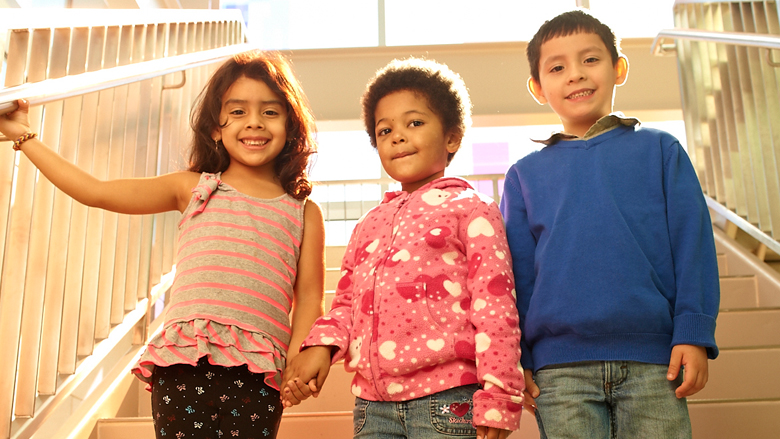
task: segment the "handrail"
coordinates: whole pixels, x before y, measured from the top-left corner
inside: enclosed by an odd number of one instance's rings
[[[111,68],[32,83],[26,83],[21,85],[0,90],[0,115],[13,111],[17,99],[27,99],[31,105],[40,105],[135,82],[218,62],[228,58],[237,53],[255,48],[252,44],[242,43],[203,51],[135,63]]]
[[[716,200],[709,196],[705,195],[705,199],[707,206],[720,216],[732,223],[768,249],[780,255],[780,242],[776,241],[769,236],[754,225]]]
[[[669,49],[662,42],[664,38],[693,40],[736,45],[763,48],[770,50],[776,49],[780,51],[780,36],[773,35],[742,32],[727,32],[705,31],[694,29],[664,29],[657,34],[651,47],[651,52],[655,55],[662,55],[664,51]]]

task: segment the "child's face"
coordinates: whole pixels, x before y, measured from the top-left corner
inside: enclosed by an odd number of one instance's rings
[[[445,133],[441,120],[429,107],[425,98],[411,91],[404,90],[391,93],[379,100],[375,111],[377,148],[383,167],[390,177],[401,183],[403,191],[412,192],[431,181],[443,176],[449,154],[456,152],[460,145],[460,138],[452,134]]]
[[[622,56],[614,66],[607,48],[599,36],[593,33],[576,33],[571,35],[555,37],[541,44],[539,67],[539,82],[529,78],[529,89],[536,100],[542,104],[547,103],[560,118],[566,132],[581,136],[600,118],[612,112],[614,89],[625,81],[628,69],[627,60]]]
[[[284,99],[272,91],[264,82],[242,76],[230,86],[222,98],[222,106],[218,122],[224,126],[213,133],[216,140],[221,140],[231,158],[230,168],[237,167],[244,167],[256,170],[273,170],[275,159],[284,147],[287,137],[286,127],[287,113]]]

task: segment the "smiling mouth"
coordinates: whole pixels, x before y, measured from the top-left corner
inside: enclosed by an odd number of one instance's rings
[[[268,140],[258,140],[242,139],[241,142],[246,145],[255,147],[262,146],[268,143],[270,141]]]
[[[572,94],[566,97],[566,99],[576,99],[592,95],[594,92],[594,90],[584,90]]]

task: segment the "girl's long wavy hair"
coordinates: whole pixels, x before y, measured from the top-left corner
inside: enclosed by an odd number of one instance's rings
[[[231,159],[225,148],[216,148],[212,135],[220,126],[219,118],[222,106],[222,99],[229,87],[239,78],[244,77],[261,81],[285,100],[288,114],[286,124],[287,140],[283,149],[275,159],[275,173],[286,193],[295,198],[301,200],[309,196],[312,190],[312,184],[308,178],[311,156],[317,152],[316,130],[312,113],[302,89],[286,59],[278,53],[254,50],[238,54],[226,62],[214,72],[203,91],[199,94],[190,116],[190,122],[193,133],[193,140],[190,153],[188,170],[199,173],[204,172],[212,173],[223,172],[228,168]]]

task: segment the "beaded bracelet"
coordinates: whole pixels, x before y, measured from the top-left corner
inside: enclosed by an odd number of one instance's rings
[[[18,151],[20,150],[21,146],[21,144],[33,138],[37,137],[36,133],[29,132],[25,134],[16,139],[13,143],[13,150]]]

